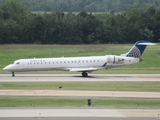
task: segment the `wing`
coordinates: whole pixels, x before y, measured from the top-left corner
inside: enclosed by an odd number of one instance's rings
[[[83,72],[95,71],[99,69],[97,68],[72,68],[68,71],[70,71]]]
[[[101,67],[96,68],[94,67],[80,68],[70,68],[69,71],[82,72],[89,72],[96,71],[100,69],[104,69],[107,63],[108,62],[104,63]]]

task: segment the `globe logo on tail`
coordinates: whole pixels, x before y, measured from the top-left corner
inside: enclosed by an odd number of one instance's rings
[[[134,47],[127,55],[127,57],[131,57],[140,58],[141,54],[139,49],[135,46]]]

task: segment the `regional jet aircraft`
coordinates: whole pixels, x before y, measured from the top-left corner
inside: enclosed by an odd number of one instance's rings
[[[85,77],[89,76],[88,75],[88,73],[99,70],[103,69],[107,69],[132,64],[142,61],[141,55],[142,55],[147,45],[155,45],[155,44],[148,41],[142,40],[139,41],[137,41],[133,47],[125,54],[121,54],[120,56],[114,55],[97,56],[81,57],[71,57],[53,58],[42,58],[24,59],[20,59],[15,61],[11,64],[7,66],[4,68],[2,69],[4,70],[11,73],[12,73],[13,78],[15,76],[15,72],[37,71],[55,70],[70,71],[82,72],[82,76]]]

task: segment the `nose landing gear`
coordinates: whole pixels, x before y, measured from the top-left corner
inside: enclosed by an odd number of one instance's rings
[[[12,77],[15,77],[15,75],[13,71],[12,73]]]

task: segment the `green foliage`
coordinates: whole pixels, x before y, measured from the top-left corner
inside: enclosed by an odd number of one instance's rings
[[[157,10],[154,6],[144,5],[133,5],[128,11],[120,13],[115,13],[112,11],[109,13],[105,13],[97,14],[89,13],[83,10],[77,14],[70,12],[65,14],[63,11],[59,10],[49,13],[33,13],[19,0],[6,0],[3,5],[0,6],[0,44],[20,43],[24,44],[25,43],[52,44],[88,44],[111,43],[133,43],[138,40],[145,39],[155,42],[159,42],[160,30],[160,10]],[[81,0],[80,3],[87,4],[89,5],[91,1],[88,2]],[[98,5],[99,1],[92,0]],[[45,1],[41,0],[40,3]]]
[[[130,6],[139,4],[142,5],[142,4],[149,5],[153,5],[157,7],[155,8],[160,8],[160,1],[158,0],[20,0],[24,3],[31,9],[29,10],[36,11],[53,11],[62,10],[68,12],[72,11],[73,12],[78,12],[82,10],[86,10],[88,12],[108,12],[113,11],[117,12],[124,11],[128,10]]]
[[[29,15],[29,11],[27,7],[28,6],[26,6],[21,2],[19,1],[21,0],[15,0],[17,1],[13,0],[6,0],[3,6],[2,7],[3,12],[4,10],[3,15],[3,19],[6,20],[8,19],[16,21],[19,23],[23,24],[25,19],[27,19],[28,13]]]

